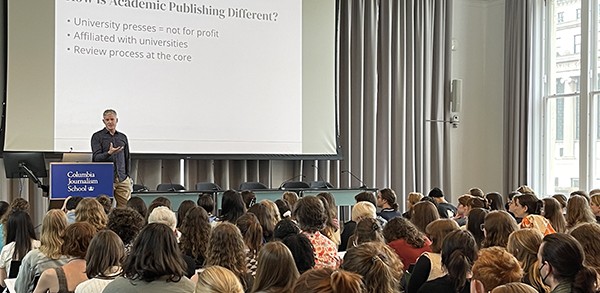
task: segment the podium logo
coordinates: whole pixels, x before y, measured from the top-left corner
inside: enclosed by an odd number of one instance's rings
[[[89,186],[88,189],[88,191],[91,191],[89,192],[94,191],[94,187],[93,186]]]

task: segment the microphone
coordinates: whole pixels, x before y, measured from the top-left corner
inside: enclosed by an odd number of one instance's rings
[[[172,192],[177,191],[173,185],[173,183],[171,177],[169,173],[166,174],[170,185],[170,188],[166,191]],[[164,166],[160,166],[162,167],[160,168],[164,170]]]
[[[342,173],[347,173],[351,175],[351,176],[362,184],[359,188],[363,189],[367,188],[367,185],[358,177],[350,171],[348,170],[344,170],[340,173],[344,174]]]
[[[313,164],[312,167],[316,169],[319,180],[323,182],[323,187],[326,188],[332,188],[332,185],[324,179],[321,175],[319,171],[321,170],[317,166]],[[321,188],[320,186],[319,188]]]
[[[294,176],[286,180],[285,180],[280,184],[279,189],[280,190],[284,189],[284,187],[282,187],[286,184],[285,183],[289,182],[297,178],[304,178],[307,176],[303,175],[298,175]]]

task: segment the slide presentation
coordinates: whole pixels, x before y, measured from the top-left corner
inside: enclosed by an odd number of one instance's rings
[[[57,0],[50,5],[33,0],[9,1],[9,68],[8,77],[6,150],[24,150],[58,152],[90,152],[90,135],[102,127],[102,112],[106,109],[117,110],[119,121],[117,129],[128,135],[132,152],[142,154],[189,154],[336,155],[335,38],[335,2],[328,0]],[[27,114],[40,103],[50,114],[33,117]],[[41,26],[51,25],[51,29],[36,30],[30,27],[32,19],[38,19]],[[42,131],[41,139],[23,138],[30,131]],[[51,36],[43,36],[45,31],[53,31]]]

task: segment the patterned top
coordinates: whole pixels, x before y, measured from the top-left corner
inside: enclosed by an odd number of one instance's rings
[[[334,242],[319,232],[318,231],[314,233],[302,232],[310,241],[313,246],[313,249],[315,257],[315,269],[321,269],[319,268],[329,267],[333,269],[337,269],[340,265],[341,261],[338,255],[337,246]]]

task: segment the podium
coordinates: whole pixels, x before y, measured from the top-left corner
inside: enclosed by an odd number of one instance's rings
[[[63,200],[70,196],[92,197],[96,197],[100,195],[107,195],[112,198],[113,196],[114,168],[112,162],[100,162],[72,163],[50,163],[50,185],[49,196],[51,200]]]

